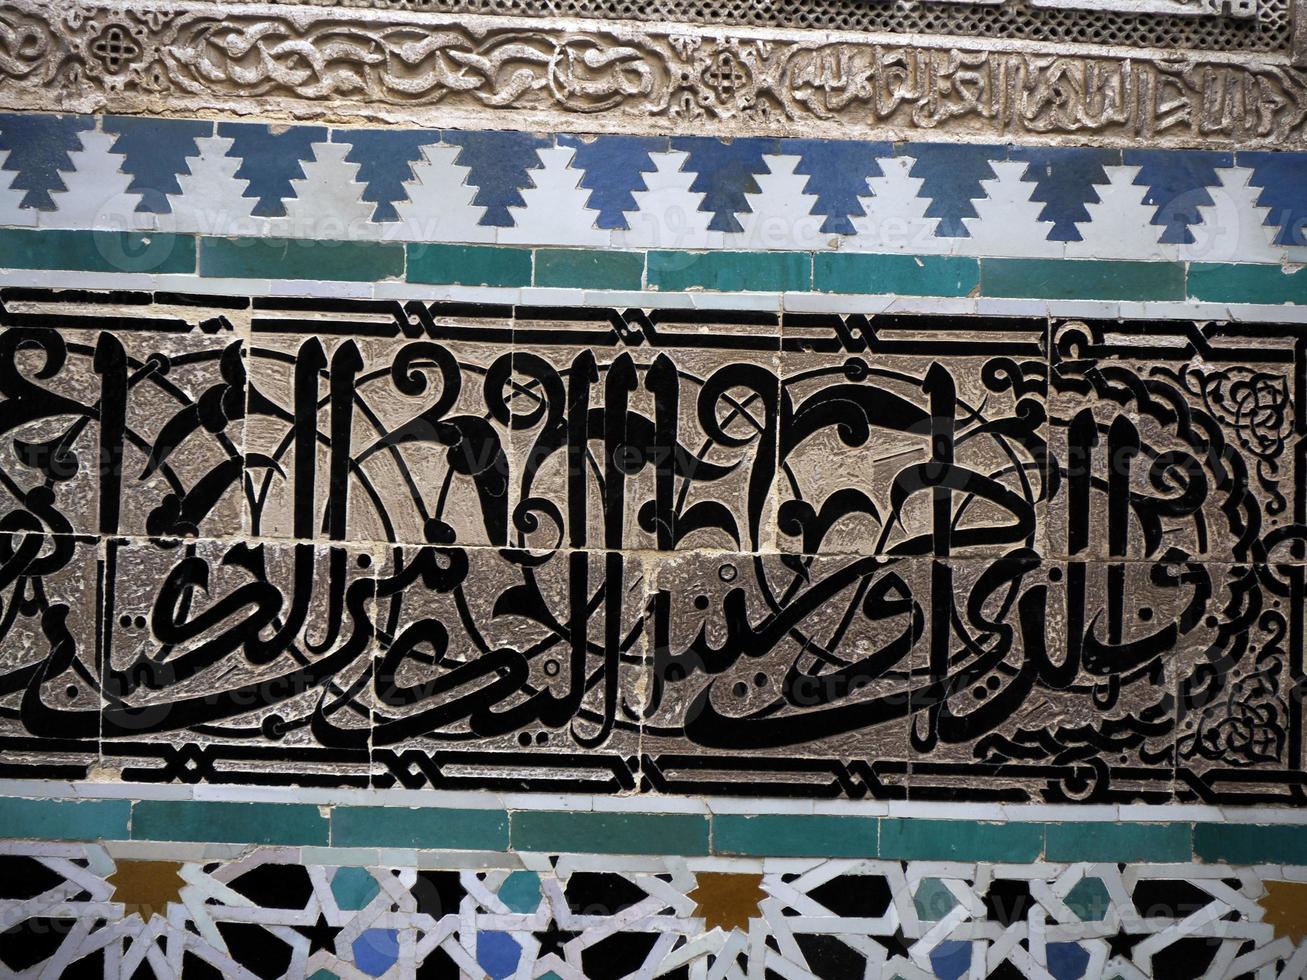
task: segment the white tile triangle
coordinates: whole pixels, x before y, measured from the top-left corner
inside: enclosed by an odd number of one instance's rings
[[[1094,187],[1100,200],[1086,206],[1090,219],[1076,224],[1083,241],[1066,243],[1067,258],[1142,261],[1166,260],[1171,257],[1172,248],[1158,243],[1163,227],[1151,224],[1155,209],[1142,203],[1148,189],[1133,182],[1141,169],[1137,166],[1110,166],[1105,167],[1110,183]]]
[[[810,177],[793,172],[801,161],[798,155],[778,155],[765,157],[771,172],[756,176],[759,192],[745,195],[752,212],[735,215],[744,229],[739,233],[728,233],[723,236],[723,247],[750,250],[811,250],[830,247],[830,240],[841,236],[824,236],[819,232],[825,216],[811,214],[817,202],[817,196],[804,191]]]
[[[712,214],[699,210],[705,195],[689,190],[696,174],[682,170],[688,154],[684,151],[655,152],[650,155],[656,170],[643,176],[647,190],[632,192],[639,210],[627,214],[629,230],[613,231],[613,245],[620,248],[699,249],[720,246],[722,233],[709,231]]]
[[[1195,241],[1190,244],[1176,246],[1177,257],[1181,260],[1199,262],[1227,262],[1278,263],[1284,261],[1289,250],[1273,244],[1279,228],[1265,224],[1271,209],[1256,204],[1262,189],[1250,185],[1253,171],[1249,168],[1235,167],[1218,170],[1221,185],[1207,189],[1214,204],[1198,208],[1202,221],[1189,227]]]
[[[1028,167],[1024,162],[1003,161],[991,163],[997,177],[981,182],[986,196],[973,202],[978,215],[961,219],[970,236],[956,240],[958,254],[982,257],[1059,258],[1064,255],[1064,243],[1048,240],[1055,222],[1040,219],[1043,204],[1030,200],[1036,184],[1020,179]]]
[[[296,197],[285,199],[286,217],[269,220],[270,234],[297,238],[323,240],[363,240],[380,238],[380,228],[371,219],[375,206],[361,199],[365,185],[356,179],[360,165],[344,160],[352,146],[342,143],[318,143],[312,148],[316,159],[302,163],[304,177],[291,181]]]
[[[479,224],[487,208],[472,204],[478,188],[466,182],[471,169],[454,163],[460,152],[460,147],[448,145],[428,145],[423,148],[424,159],[413,166],[413,179],[404,185],[409,199],[395,204],[399,221],[383,224],[383,238],[402,241],[448,243],[490,243],[496,240],[498,229]]]
[[[211,136],[197,139],[199,155],[188,160],[189,174],[178,174],[179,193],[168,195],[172,213],[159,216],[160,229],[209,235],[230,236],[257,234],[266,228],[266,220],[253,217],[254,199],[242,196],[249,182],[234,176],[242,160],[226,155],[233,142],[229,137]]]
[[[856,233],[844,241],[844,250],[884,253],[924,254],[952,254],[956,249],[956,239],[936,237],[935,233],[940,219],[925,216],[931,201],[919,195],[924,180],[910,176],[913,160],[904,156],[878,160],[883,175],[868,179],[869,195],[862,198],[865,215],[851,218]]]
[[[127,191],[132,178],[120,169],[125,157],[109,152],[115,140],[114,135],[95,131],[87,131],[79,135],[84,149],[71,154],[74,171],[60,174],[66,189],[50,193],[57,209],[51,212],[40,212],[37,222],[40,227],[75,229],[120,230],[150,230],[157,226],[157,216],[151,212],[139,213],[135,211],[141,200],[141,194]]]
[[[584,172],[569,166],[575,154],[574,147],[556,146],[538,151],[544,167],[529,174],[534,186],[521,190],[524,206],[509,206],[509,211],[515,222],[514,227],[500,229],[499,242],[518,244],[604,247],[611,244],[612,232],[595,226],[600,212],[587,206],[591,191],[579,186]]]

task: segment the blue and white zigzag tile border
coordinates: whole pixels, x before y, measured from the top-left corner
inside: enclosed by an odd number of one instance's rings
[[[138,117],[0,114],[0,226],[174,231],[207,235],[595,247],[846,251],[988,257],[1288,263],[1307,262],[1307,154],[1045,147],[798,139],[541,135],[517,132],[339,128]]]

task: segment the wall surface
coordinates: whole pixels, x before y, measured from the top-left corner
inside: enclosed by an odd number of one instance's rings
[[[0,10],[0,975],[24,977],[573,978],[1256,978],[1307,977],[1307,777],[1303,712],[1307,550],[1307,12],[1286,0],[1004,0],[994,3],[575,4],[540,0],[241,4],[12,1]]]

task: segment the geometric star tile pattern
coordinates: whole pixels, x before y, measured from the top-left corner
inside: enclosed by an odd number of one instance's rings
[[[1307,941],[1281,897],[1301,892],[1307,868],[1275,866],[1056,864],[790,859],[767,866],[760,860],[560,855],[529,872],[502,854],[430,853],[421,864],[343,865],[290,848],[258,848],[232,858],[197,861],[183,856],[166,867],[173,884],[150,890],[158,862],[140,862],[103,846],[0,843],[0,970],[22,976],[313,978],[630,978],[886,978],[957,980],[964,977],[1056,978],[1301,978],[1307,970]]]

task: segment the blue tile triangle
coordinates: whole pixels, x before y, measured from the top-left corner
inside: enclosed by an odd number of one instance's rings
[[[1266,224],[1279,227],[1274,244],[1282,246],[1307,246],[1307,153],[1242,152],[1237,155],[1239,165],[1253,169],[1251,184],[1262,189],[1256,205],[1270,209]]]
[[[1156,209],[1150,224],[1164,227],[1159,241],[1168,244],[1191,244],[1196,241],[1190,227],[1201,222],[1200,208],[1214,203],[1207,189],[1220,184],[1219,170],[1233,167],[1233,154],[1229,153],[1171,150],[1126,150],[1123,163],[1141,168],[1133,183],[1148,188],[1142,202]]]
[[[973,201],[986,196],[981,182],[997,177],[991,163],[1007,158],[1008,148],[998,146],[958,144],[913,144],[899,146],[895,152],[916,159],[909,175],[923,180],[919,196],[931,199],[924,215],[940,219],[935,234],[940,237],[970,237],[962,218],[978,216]]]
[[[812,214],[826,216],[820,231],[826,234],[854,234],[855,230],[851,218],[866,216],[860,197],[870,195],[868,179],[884,175],[877,159],[892,156],[892,145],[885,142],[791,139],[782,143],[781,152],[801,157],[794,173],[810,176],[804,191],[817,196]]]
[[[171,213],[172,209],[168,195],[181,193],[177,175],[190,173],[189,159],[200,155],[197,139],[213,134],[214,123],[206,121],[161,119],[142,117],[111,117],[104,118],[103,131],[117,135],[110,151],[124,156],[122,170],[133,177],[128,189],[142,195],[136,210],[140,212]]]
[[[423,149],[440,141],[440,131],[406,130],[336,130],[332,137],[333,142],[351,144],[345,160],[359,165],[357,179],[365,184],[361,199],[376,205],[371,219],[380,222],[397,221],[399,217],[395,205],[408,199],[405,183],[413,179],[413,164],[423,159]]]
[[[0,151],[9,151],[2,170],[16,173],[11,184],[12,189],[26,192],[19,207],[50,211],[57,209],[50,193],[67,189],[60,175],[75,170],[70,154],[83,148],[79,133],[93,129],[95,124],[90,117],[37,114],[0,114]]]
[[[601,229],[630,229],[626,213],[637,211],[637,204],[632,192],[647,190],[643,175],[657,170],[650,153],[668,149],[667,138],[604,135],[588,140],[575,136],[559,136],[559,144],[576,150],[571,167],[583,171],[581,186],[591,191],[587,206],[600,212],[595,225]]]
[[[479,224],[487,226],[513,227],[515,222],[508,208],[525,204],[520,190],[533,185],[528,171],[543,168],[538,151],[554,144],[552,139],[525,133],[489,131],[477,132],[454,131],[445,133],[444,142],[461,148],[455,163],[469,168],[468,182],[478,189],[472,203],[487,208]]]
[[[1048,240],[1066,242],[1084,240],[1076,225],[1091,219],[1086,205],[1100,201],[1096,186],[1110,183],[1105,167],[1122,163],[1121,151],[1095,148],[1021,147],[1012,149],[1011,159],[1028,163],[1022,179],[1036,184],[1030,199],[1044,204],[1039,220],[1054,222]]]
[[[778,152],[779,142],[773,139],[761,138],[741,138],[728,141],[709,137],[679,137],[672,139],[672,148],[688,153],[684,169],[696,174],[689,190],[706,195],[699,210],[714,213],[708,229],[725,232],[741,232],[743,227],[735,215],[752,212],[745,195],[759,192],[756,176],[770,172],[764,156]]]
[[[290,181],[304,178],[302,164],[314,159],[313,143],[327,142],[327,130],[322,127],[290,127],[275,133],[267,124],[243,123],[219,123],[218,135],[233,139],[233,145],[228,155],[242,159],[235,176],[250,182],[243,196],[258,199],[251,212],[256,216],[277,217],[286,215],[284,200],[297,196]]]

